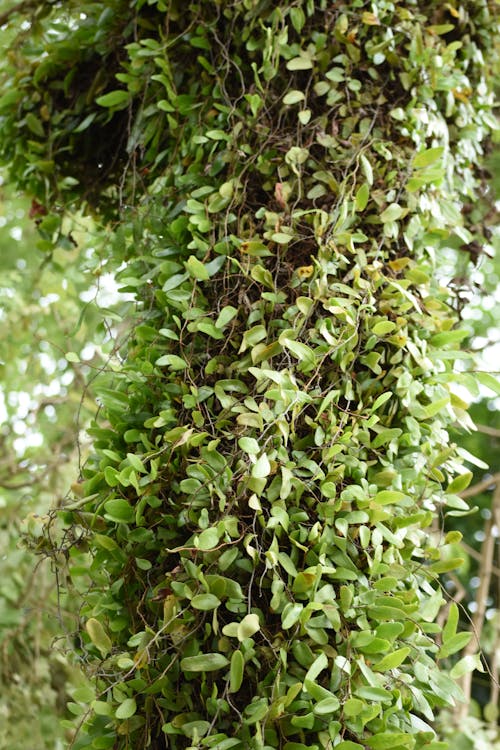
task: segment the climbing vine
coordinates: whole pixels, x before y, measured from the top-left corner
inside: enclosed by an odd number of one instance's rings
[[[1,156],[19,185],[31,194],[45,253],[72,242],[62,218],[75,208],[87,210],[109,238],[109,258],[123,291],[134,295],[123,345],[93,385],[101,408],[89,432],[94,444],[71,496],[36,531],[38,548],[57,550],[71,590],[81,601],[75,649],[89,680],[73,697],[75,748],[360,749],[440,750],[444,745],[433,728],[435,713],[461,699],[455,678],[478,665],[477,657],[455,660],[472,635],[458,631],[458,607],[448,602],[439,578],[460,564],[459,532],[442,533],[442,519],[470,512],[460,493],[471,479],[468,454],[449,441],[448,426],[472,427],[459,384],[475,395],[482,376],[454,367],[469,331],[460,321],[461,300],[439,275],[441,261],[485,244],[485,229],[466,209],[486,188],[480,160],[494,124],[488,63],[494,22],[487,3],[341,2],[175,2],[43,3],[27,15],[30,29],[14,39],[3,71],[5,94],[0,98]],[[450,605],[444,628],[435,621],[445,603]]]

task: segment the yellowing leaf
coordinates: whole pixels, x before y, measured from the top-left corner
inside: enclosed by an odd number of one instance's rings
[[[367,11],[362,13],[362,23],[366,24],[367,25],[380,25],[380,21],[378,17],[373,13]]]
[[[255,240],[248,241],[244,241],[239,245],[239,249],[241,253],[247,254],[253,257],[264,257],[271,256],[272,254],[266,245],[264,245],[261,241]]]
[[[298,268],[297,269],[297,276],[301,279],[309,278],[313,274],[314,270],[314,268],[311,264],[310,266],[302,266]]]

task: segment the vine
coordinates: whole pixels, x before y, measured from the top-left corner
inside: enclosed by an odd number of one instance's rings
[[[452,602],[443,628],[435,621],[445,600],[438,577],[459,565],[459,533],[441,534],[438,519],[470,512],[460,495],[472,477],[446,430],[453,423],[471,426],[455,383],[476,391],[474,376],[453,368],[466,332],[436,269],[445,253],[485,240],[462,208],[485,187],[478,163],[493,124],[491,91],[484,60],[493,23],[487,3],[366,3],[295,2],[278,7],[268,2],[118,2],[45,5],[32,30],[40,46],[21,38],[12,48],[13,88],[0,99],[3,140],[0,153],[16,180],[44,207],[39,226],[48,251],[65,239],[60,218],[68,208],[85,205],[111,233],[110,255],[123,291],[133,293],[137,307],[119,363],[95,382],[102,413],[89,431],[94,448],[83,468],[77,497],[52,514],[45,528],[47,546],[65,554],[69,579],[81,600],[78,654],[88,673],[88,685],[76,692],[70,709],[79,717],[74,747],[325,749],[443,748],[433,726],[435,713],[461,699],[454,677],[471,668],[470,660],[449,660],[469,643],[470,634],[458,632],[458,607]]]

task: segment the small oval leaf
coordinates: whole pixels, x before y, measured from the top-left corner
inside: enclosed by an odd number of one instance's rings
[[[87,632],[92,642],[99,650],[104,657],[112,650],[112,642],[110,638],[107,634],[102,624],[96,618],[89,618],[85,626]]]
[[[116,718],[124,720],[129,718],[133,716],[136,712],[137,708],[136,702],[134,698],[128,698],[123,701],[118,707],[115,713]]]
[[[217,653],[207,653],[185,658],[181,660],[181,670],[186,671],[198,672],[209,671],[216,671],[225,667],[230,663],[224,655]]]
[[[238,692],[242,685],[244,672],[244,658],[241,651],[239,650],[233,652],[231,659],[229,692],[232,693]]]

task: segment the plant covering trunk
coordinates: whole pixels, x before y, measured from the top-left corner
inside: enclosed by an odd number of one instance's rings
[[[443,268],[483,242],[479,221],[470,212],[484,186],[479,158],[492,123],[488,62],[494,26],[486,2],[313,2],[108,1],[82,4],[65,2],[20,5],[32,28],[15,39],[3,69],[5,95],[1,99],[2,159],[19,185],[32,194],[45,252],[65,242],[63,209],[83,208],[92,214],[109,240],[105,257],[137,304],[129,310],[130,333],[114,360],[93,385],[102,408],[89,432],[94,442],[75,498],[50,516],[44,535],[79,593],[81,622],[74,651],[86,669],[89,683],[73,695],[77,748],[185,748],[315,750],[442,750],[432,726],[435,713],[461,697],[447,670],[471,636],[457,632],[458,608],[452,603],[443,630],[435,621],[446,600],[438,577],[457,566],[459,533],[442,534],[444,516],[468,512],[458,494],[472,477],[446,430],[454,422],[469,428],[466,406],[454,389],[457,382],[477,392],[475,377],[454,371],[460,341],[467,336],[457,313],[462,304]],[[470,657],[455,667],[454,677],[477,663]]]

